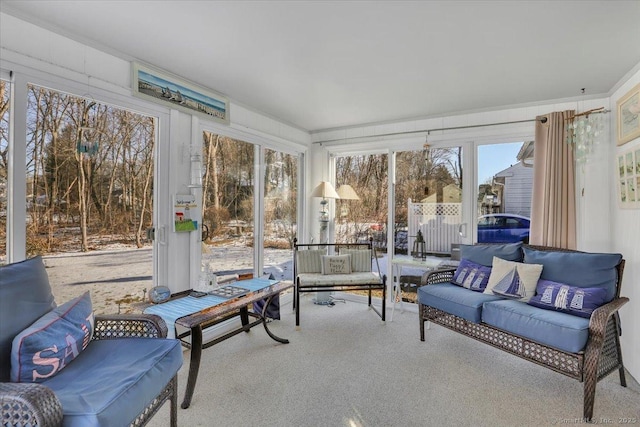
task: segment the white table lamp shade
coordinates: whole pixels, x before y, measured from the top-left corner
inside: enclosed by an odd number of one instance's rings
[[[325,198],[339,199],[340,197],[330,182],[323,181],[311,192],[311,197],[320,197]]]
[[[340,186],[337,191],[337,195],[338,194],[340,199],[347,200],[360,200],[359,196],[357,194],[353,188],[349,185],[345,184],[345,185]]]

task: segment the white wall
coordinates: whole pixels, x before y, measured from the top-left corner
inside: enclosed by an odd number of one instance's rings
[[[626,261],[623,279],[622,295],[630,298],[630,303],[626,304],[620,311],[623,330],[622,341],[623,359],[627,368],[636,380],[640,380],[640,333],[638,329],[640,322],[640,208],[630,209],[623,209],[618,205],[617,171],[616,162],[617,154],[633,148],[640,148],[640,137],[619,147],[615,146],[616,130],[615,124],[617,119],[616,108],[616,101],[622,97],[633,87],[640,82],[640,67],[636,67],[636,72],[611,95],[612,123],[611,135],[612,143],[609,147],[609,170],[607,183],[610,196],[608,200],[611,210],[610,230],[612,250],[623,254]],[[606,224],[600,224],[599,227],[605,228]],[[599,203],[604,204],[601,198]]]
[[[190,165],[187,154],[191,146],[197,149],[202,143],[198,122],[194,122],[191,115],[131,96],[131,63],[129,62],[0,12],[0,69],[13,72],[15,81],[23,85],[27,82],[82,96],[90,95],[99,101],[126,108],[159,118],[159,127],[156,162],[155,203],[155,215],[154,224],[165,244],[158,245],[154,260],[154,278],[157,284],[168,286],[174,291],[188,289],[195,279],[199,257],[199,242],[195,233],[181,234],[172,232],[172,195],[189,191]],[[275,149],[287,148],[291,152],[304,153],[308,148],[311,139],[308,133],[238,104],[230,99],[230,125],[222,125],[213,122],[212,126],[231,136]],[[26,131],[23,126],[15,126],[24,130],[15,135],[16,150],[24,149],[26,142]],[[24,197],[17,199],[13,209],[17,212],[25,211]],[[24,234],[24,227],[17,226],[18,232]],[[23,243],[17,251],[25,251]],[[21,102],[21,111],[26,107]],[[25,254],[19,254],[17,260]]]

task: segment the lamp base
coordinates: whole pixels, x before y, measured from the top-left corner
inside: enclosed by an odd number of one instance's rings
[[[316,296],[314,299],[314,304],[319,305],[330,305],[332,302],[331,292],[316,292]]]

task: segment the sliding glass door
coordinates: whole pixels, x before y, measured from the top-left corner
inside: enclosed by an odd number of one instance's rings
[[[477,146],[477,175],[478,189],[476,202],[477,224],[476,242],[481,243],[529,242],[529,235],[533,180],[533,142],[511,142]]]
[[[395,152],[395,181],[393,202],[394,216],[394,242],[392,274],[388,275],[389,281],[400,287],[402,302],[415,302],[420,278],[427,268],[451,257],[452,251],[461,243],[468,242],[468,207],[465,201],[465,196],[468,191],[465,185],[467,169],[464,162],[470,150],[462,145],[451,146],[425,146],[419,150]]]

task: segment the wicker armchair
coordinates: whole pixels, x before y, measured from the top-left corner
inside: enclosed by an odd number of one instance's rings
[[[142,382],[117,384],[127,390],[114,390],[112,386],[103,384],[104,393],[113,395],[108,397],[112,402],[125,396],[126,401],[118,403],[131,408],[127,416],[127,421],[138,411],[130,426],[144,426],[166,401],[170,402],[170,422],[172,427],[177,427],[177,372],[182,362],[182,353],[179,343],[173,340],[137,340],[128,345],[125,339],[150,338],[167,338],[167,325],[158,315],[135,315],[95,315],[94,333],[87,349],[94,349],[84,361],[73,361],[55,376],[61,380],[67,396],[74,391],[74,375],[82,377],[93,389],[92,380],[101,381],[89,372],[96,367],[97,359],[105,361],[100,368],[111,369],[109,363],[116,357],[111,349],[128,348],[144,349],[143,356],[154,358],[153,366],[167,371],[160,375],[152,369],[141,366],[134,376],[147,379]],[[67,418],[59,396],[53,388],[45,383],[9,382],[0,382],[0,417],[2,426],[58,426],[86,422],[78,418],[78,413],[72,416],[73,420]],[[3,308],[2,355],[2,381],[8,381],[8,359],[11,348],[12,335],[23,326],[3,324],[11,317],[20,317],[20,304],[30,307],[45,302],[38,309],[45,312],[52,301],[48,282],[42,282],[47,277],[40,259],[32,259],[0,268],[0,291],[4,296],[11,295],[11,290],[29,287],[29,283],[41,282],[28,293],[20,296],[10,309],[5,298]],[[111,404],[102,409],[101,419],[112,425],[120,423],[111,420],[119,406]],[[136,366],[141,357],[139,352],[131,361]],[[130,354],[125,354],[118,359],[120,364],[128,359]],[[108,349],[110,354],[100,355],[102,349]],[[117,377],[118,367],[113,369],[113,375]],[[39,318],[42,313],[36,313],[34,317]],[[106,341],[100,344],[91,344],[98,341]],[[135,394],[127,397],[127,391]],[[135,409],[136,401],[141,406]],[[65,377],[69,371],[72,377]],[[146,402],[155,394],[150,403]],[[161,378],[170,378],[167,382]],[[21,322],[29,321],[28,317]]]
[[[27,425],[47,427],[53,427],[62,425],[63,415],[62,407],[54,392],[44,385],[33,383],[0,383],[0,402],[2,425]],[[96,316],[95,332],[92,340],[118,339],[132,337],[165,338],[167,333],[167,327],[165,323],[158,315],[110,315]],[[170,421],[172,427],[177,427],[177,374],[147,407],[141,408],[141,412],[131,426],[144,426],[166,401],[170,401],[171,408]]]
[[[567,352],[503,330],[481,322],[475,323],[433,307],[421,303],[419,307],[420,337],[421,341],[425,341],[425,322],[433,322],[502,350],[575,379],[584,383],[584,395],[583,416],[585,420],[592,420],[596,386],[597,382],[617,370],[619,374],[621,386],[626,387],[626,381],[619,336],[622,334],[618,309],[630,300],[620,296],[620,291],[625,261],[622,259],[615,268],[617,272],[614,300],[594,310],[589,320],[587,345],[583,350],[575,353]],[[422,286],[450,282],[456,269],[444,269],[426,273],[422,280]],[[579,252],[570,250],[548,247],[527,245],[526,247],[542,251],[569,252]]]

